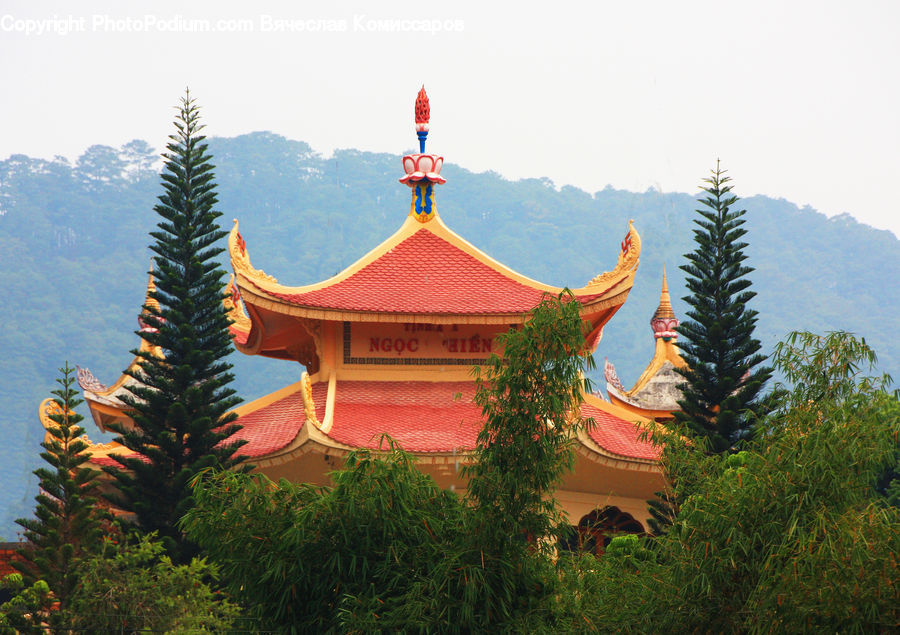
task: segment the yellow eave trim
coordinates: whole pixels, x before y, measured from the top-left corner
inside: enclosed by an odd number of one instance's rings
[[[666,341],[662,338],[657,338],[654,355],[649,364],[632,388],[624,393],[625,395],[632,398],[643,389],[658,372],[667,361],[671,363],[677,368],[682,368],[687,366],[686,362],[681,358],[679,350],[674,340]]]

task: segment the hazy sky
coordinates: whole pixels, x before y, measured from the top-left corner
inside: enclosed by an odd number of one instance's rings
[[[432,102],[430,150],[470,170],[494,170],[510,178],[544,176],[594,192],[609,184],[617,188],[693,192],[719,157],[730,171],[739,195],[767,194],[833,214],[848,212],[865,223],[900,234],[900,205],[896,194],[900,163],[900,2],[553,2],[506,4],[497,9],[485,2],[404,3],[196,2],[45,2],[0,0],[0,160],[16,152],[49,158],[58,154],[74,159],[91,144],[119,145],[137,137],[161,147],[170,131],[174,105],[188,84],[202,107],[209,135],[227,136],[265,129],[309,143],[319,152],[348,147],[399,154],[415,145],[411,111],[417,90],[424,82]]]

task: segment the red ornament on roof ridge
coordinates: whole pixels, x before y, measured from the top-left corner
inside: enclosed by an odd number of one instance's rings
[[[429,100],[423,85],[417,96],[415,104],[415,122],[417,125],[417,130],[419,130],[419,124],[428,124],[430,120],[430,107]],[[423,129],[427,130],[427,126]]]
[[[429,100],[423,85],[417,95],[414,111],[415,115],[415,129],[419,144],[419,153],[403,156],[403,166],[405,174],[399,181],[413,188],[413,194],[410,214],[422,223],[427,222],[435,216],[436,210],[433,185],[446,183],[446,179],[440,176],[443,161],[443,157],[431,154],[425,154],[425,146],[429,130],[430,110]]]

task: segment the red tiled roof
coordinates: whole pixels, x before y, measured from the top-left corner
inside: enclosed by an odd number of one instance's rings
[[[111,466],[121,468],[121,464],[108,455],[92,457],[90,463],[99,466]],[[144,463],[148,463],[149,460],[134,452],[123,447],[121,452],[117,453],[124,458],[132,458],[136,457],[141,459]]]
[[[303,427],[306,417],[301,392],[297,390],[286,397],[240,417],[236,422],[244,427],[228,440],[248,440],[247,444],[241,447],[238,452],[252,458],[263,456],[283,448],[293,440]],[[327,383],[317,383],[312,386],[313,400],[316,406],[317,416],[320,420],[324,416],[325,402],[327,394]]]
[[[524,313],[535,307],[543,295],[543,291],[524,284],[505,275],[466,252],[423,228],[350,276],[329,286],[301,293],[271,293],[276,297],[296,305],[338,310],[407,313],[477,314],[482,313]],[[600,294],[580,297],[582,302],[593,299]]]
[[[478,432],[483,424],[481,408],[473,403],[474,387],[473,382],[402,382],[342,381],[337,384],[334,413],[334,424],[328,435],[337,441],[356,447],[377,447],[379,434],[387,432],[406,450],[416,452],[443,452],[474,449]],[[582,412],[584,417],[592,417],[596,424],[589,436],[608,452],[629,458],[659,459],[659,449],[639,439],[640,431],[636,425],[585,402]],[[458,401],[453,398],[458,393],[462,396]]]
[[[18,571],[12,567],[12,561],[22,561],[22,557],[18,555],[17,550],[25,545],[25,543],[0,543],[0,578]]]
[[[332,427],[327,435],[336,441],[354,447],[378,448],[381,433],[387,433],[408,452],[440,452],[469,451],[475,448],[477,435],[482,426],[482,409],[474,403],[475,384],[470,381],[451,382],[355,381],[342,380],[337,383]],[[281,399],[240,417],[237,422],[244,427],[230,439],[249,441],[238,452],[251,458],[263,457],[288,445],[300,431],[306,419],[301,394],[298,390]],[[581,415],[593,418],[596,424],[589,435],[599,446],[612,453],[623,457],[656,460],[661,452],[649,442],[639,440],[640,431],[635,424],[615,416],[589,403],[583,403]],[[318,420],[324,420],[327,382],[320,382],[312,385],[313,399]],[[98,457],[91,462],[99,465],[119,465],[108,457]]]
[[[253,458],[263,456],[278,450],[289,444],[303,427],[305,420],[305,413],[300,390],[257,410],[240,417],[236,423],[244,427],[229,438],[228,442],[243,440],[248,441],[236,453]],[[327,383],[313,384],[313,398],[320,420],[324,414],[324,406],[327,393]],[[120,466],[117,462],[107,456],[97,456],[90,461],[99,466]],[[122,456],[137,456],[129,451]]]
[[[482,426],[481,408],[473,403],[474,387],[473,382],[415,382],[340,381],[337,385],[334,413],[334,423],[328,435],[335,440],[351,446],[377,448],[380,434],[387,432],[405,450],[415,452],[448,452],[474,449],[477,435]]]
[[[655,460],[660,458],[660,448],[646,441],[641,441],[639,437],[641,432],[636,424],[617,417],[586,402],[582,406],[582,416],[586,418],[593,418],[596,424],[589,434],[592,440],[607,451],[624,457]]]

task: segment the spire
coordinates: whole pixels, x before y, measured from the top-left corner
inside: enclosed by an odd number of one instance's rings
[[[430,104],[423,85],[416,98],[414,111],[416,132],[419,142],[420,153],[403,157],[403,167],[406,175],[399,180],[413,189],[410,214],[421,222],[426,222],[432,219],[436,213],[433,185],[446,183],[446,179],[440,176],[443,161],[443,157],[425,153],[425,143],[428,135],[430,116]]]
[[[664,267],[662,286],[660,297],[660,302],[650,323],[656,339],[663,338],[666,342],[677,338],[677,329],[679,322],[674,313],[671,303],[667,282],[666,272]]]
[[[660,298],[660,302],[655,314],[654,313],[654,318],[675,318],[671,303],[667,282],[667,278],[665,269],[664,267],[662,287]]]
[[[156,289],[154,277],[154,260],[151,258],[150,269],[148,273],[148,280],[145,301],[146,305],[158,311],[160,308],[159,302],[151,295]]]

